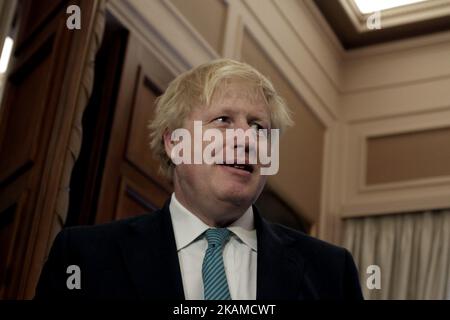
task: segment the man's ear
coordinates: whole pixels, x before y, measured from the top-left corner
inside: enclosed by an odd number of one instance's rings
[[[171,153],[174,146],[174,143],[171,138],[172,134],[172,130],[171,132],[168,128],[166,128],[163,135],[164,145],[166,153],[169,158],[171,158]]]

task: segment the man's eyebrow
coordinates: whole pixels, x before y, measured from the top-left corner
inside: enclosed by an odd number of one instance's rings
[[[237,110],[229,106],[223,106],[213,110],[209,109],[211,112],[218,113],[223,113],[235,115],[240,113],[240,110]],[[269,121],[270,123],[270,116],[267,115],[263,112],[256,112],[252,111],[247,115],[254,120]]]
[[[258,120],[270,123],[271,122],[270,115],[266,113],[260,112],[256,112],[249,115],[252,120]]]

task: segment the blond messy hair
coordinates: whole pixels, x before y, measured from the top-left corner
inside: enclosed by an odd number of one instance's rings
[[[155,157],[161,161],[160,170],[168,179],[172,180],[174,166],[170,158],[166,153],[163,136],[167,130],[171,131],[182,127],[185,120],[194,108],[202,106],[210,106],[213,95],[218,88],[224,83],[231,80],[242,80],[255,86],[262,94],[269,108],[271,123],[271,128],[277,128],[282,132],[288,127],[292,125],[291,113],[284,101],[278,94],[270,81],[258,71],[248,64],[228,59],[219,59],[201,65],[189,71],[182,73],[171,82],[165,92],[157,98],[154,119],[149,122],[150,136],[150,147]]]

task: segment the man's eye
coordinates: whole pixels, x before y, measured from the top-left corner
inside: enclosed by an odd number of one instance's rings
[[[258,123],[255,122],[250,125],[252,129],[253,128],[255,130],[265,129],[264,128],[264,127]]]
[[[230,122],[230,118],[226,116],[221,116],[216,118],[212,121],[219,123],[228,123]]]

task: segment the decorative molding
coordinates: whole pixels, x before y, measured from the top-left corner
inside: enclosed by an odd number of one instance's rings
[[[114,217],[124,218],[120,211],[123,207],[125,199],[125,197],[129,197],[133,201],[144,209],[152,212],[158,209],[149,201],[145,198],[144,194],[140,188],[129,179],[124,176],[120,176],[119,193],[119,198],[114,211]]]
[[[327,112],[332,120],[338,119],[340,116],[338,108],[338,92],[329,80],[330,76],[325,74],[323,70],[306,46],[297,36],[295,32],[292,32],[292,28],[283,15],[277,10],[272,1],[265,1],[261,2],[249,0],[242,1],[244,7],[241,11],[242,15],[247,18],[243,20],[250,31],[261,41],[262,46],[279,66],[282,71],[291,82],[293,86],[304,99],[314,113],[324,120],[320,113]],[[265,21],[272,21],[269,27]],[[277,59],[274,55],[278,55]]]
[[[383,28],[389,28],[425,20],[434,19],[450,15],[450,0],[435,0],[433,1],[427,1],[380,11],[381,15]],[[361,13],[353,0],[338,0],[346,12],[354,26],[359,33],[372,32],[367,27],[366,22],[369,16],[374,13],[364,14]]]
[[[105,9],[106,1],[100,0],[95,15],[95,20],[93,29],[93,33],[88,44],[84,66],[82,72],[81,82],[77,97],[73,123],[72,126],[72,131],[69,138],[68,147],[66,151],[65,160],[57,196],[55,209],[58,221],[65,222],[67,215],[69,203],[70,181],[73,167],[78,158],[82,142],[82,117],[91,95],[94,83],[95,61],[96,54],[101,45],[103,35],[105,26]],[[58,227],[62,228],[63,224]]]
[[[58,53],[58,69],[54,75],[63,82],[61,88],[53,95],[56,113],[48,148],[45,152],[45,160],[36,184],[36,193],[33,200],[33,208],[36,212],[30,229],[22,263],[24,267],[20,271],[20,279],[14,296],[28,299],[33,297],[41,269],[54,238],[63,226],[67,213],[70,178],[72,171],[81,143],[81,118],[91,93],[94,73],[94,60],[102,38],[105,17],[104,6],[106,0],[90,1],[86,0],[79,3],[85,9],[85,24],[83,28],[84,32],[78,32],[72,33],[65,28],[64,19],[58,26],[58,32],[62,36],[58,42],[63,46],[62,54]],[[64,73],[62,61],[69,61]],[[55,54],[59,49],[54,47]]]
[[[413,115],[418,115],[444,111],[450,109],[450,92],[448,89],[450,85],[450,76],[437,77],[431,81],[420,81],[406,85],[389,87],[378,90],[367,91],[341,96],[341,102],[343,119],[347,122],[353,124],[364,122],[376,121],[385,119],[388,120],[393,117],[403,117]]]
[[[201,35],[190,23],[178,9],[168,0],[160,0],[176,20],[181,24],[183,28],[187,30],[189,34],[191,34],[193,39],[195,39],[202,48],[209,56],[208,60],[213,59],[219,58],[219,55],[205,39]],[[206,62],[206,60],[199,63]],[[194,66],[196,65],[191,65]]]
[[[176,52],[169,46],[167,44],[148,23],[127,1],[115,0],[110,0],[107,4],[107,10],[111,12],[114,16],[117,19],[149,50],[171,71],[174,76],[188,69],[189,65],[185,60],[178,57]]]
[[[337,50],[338,55],[336,57],[340,63],[357,59],[372,57],[409,50],[426,46],[431,46],[443,43],[448,43],[450,40],[450,31],[427,35],[386,43],[379,44],[350,50],[345,50],[315,4],[311,1],[307,0],[298,0],[297,3],[307,9],[315,18],[320,33],[324,35],[324,41],[331,43]]]
[[[297,0],[297,4],[301,7],[300,8],[308,10],[317,26],[319,30],[318,31],[322,33],[324,37],[323,41],[332,45],[335,56],[340,60],[341,60],[346,53],[346,51],[342,45],[338,38],[318,8],[313,1],[307,0]],[[284,4],[284,1],[280,3]]]
[[[314,48],[310,48],[306,40],[304,38],[306,33],[301,28],[299,24],[291,14],[296,13],[293,8],[289,7],[290,1],[278,1],[272,0],[272,3],[283,18],[287,22],[299,41],[320,69],[327,79],[337,92],[340,92],[340,70],[338,66],[334,76],[331,73],[327,68],[324,63],[313,50]],[[328,33],[326,27],[322,28],[318,28],[322,37],[318,37],[323,41],[319,41],[333,56],[333,60],[340,60],[343,49],[335,43],[339,43],[336,37],[334,37]],[[312,8],[312,1],[307,5],[302,1],[297,1],[294,6],[307,11],[312,18],[311,23],[315,27],[318,23],[320,26],[320,20],[313,20],[319,18],[319,14],[317,8],[315,14]],[[321,39],[328,36],[332,45]],[[323,35],[325,32],[327,35]]]
[[[355,94],[362,94],[370,92],[386,90],[407,86],[426,84],[431,82],[445,80],[450,78],[450,72],[449,74],[433,76],[434,77],[428,77],[411,80],[403,80],[389,83],[387,82],[380,85],[373,85],[359,88],[355,89],[350,89],[345,91],[344,96]]]
[[[244,30],[244,26],[241,15],[239,13],[236,6],[228,4],[231,1],[226,1],[228,7],[226,25],[224,33],[224,40],[222,48],[222,56],[228,58],[233,59],[240,60],[241,56],[241,52]]]
[[[412,192],[408,190],[404,192],[393,195],[388,192],[372,198],[368,197],[342,205],[340,218],[343,219],[357,217],[390,214],[409,212],[424,210],[430,210],[450,208],[450,186],[445,187],[433,188],[422,188],[420,191]]]
[[[317,234],[321,239],[338,244],[340,243],[341,223],[340,217],[341,201],[340,193],[341,189],[341,182],[343,178],[341,168],[344,163],[341,140],[342,142],[345,125],[336,122],[328,128],[325,133],[324,146],[322,179],[321,184],[322,188],[320,211],[317,227]]]
[[[173,4],[166,0],[154,0],[150,1],[128,0],[110,0],[107,7],[121,23],[131,31],[144,45],[149,50],[157,56],[159,61],[165,65],[175,76],[193,67],[194,66],[219,57],[219,56],[201,36],[189,23]]]
[[[392,42],[393,43],[387,43],[360,48],[347,51],[343,54],[344,61],[350,61],[354,59],[358,59],[378,56],[393,53],[398,53],[421,47],[438,45],[444,43],[448,43],[450,40],[450,31],[445,32],[440,32],[435,34],[420,36],[408,39],[401,40]]]
[[[421,209],[430,209],[450,206],[450,176],[432,177],[372,185],[367,185],[365,181],[366,171],[367,142],[369,138],[375,137],[418,132],[426,130],[450,127],[450,109],[439,112],[430,112],[426,114],[405,116],[404,117],[349,125],[343,143],[349,148],[345,150],[345,157],[343,169],[344,173],[341,189],[345,190],[342,194],[342,203],[341,216],[345,217],[359,215],[379,214]]]
[[[285,77],[301,98],[305,101],[305,105],[311,110],[326,127],[330,125],[333,121],[339,117],[337,113],[337,99],[335,104],[331,105],[326,103],[322,98],[323,92],[319,93],[317,88],[312,85],[289,56],[282,45],[269,33],[267,29],[263,27],[260,20],[255,17],[256,13],[252,9],[248,7],[247,2],[234,1],[230,2],[230,6],[233,5],[239,7],[238,11],[240,12],[245,29],[251,34],[270,58],[272,63],[276,66]],[[337,94],[330,85],[333,95]]]

